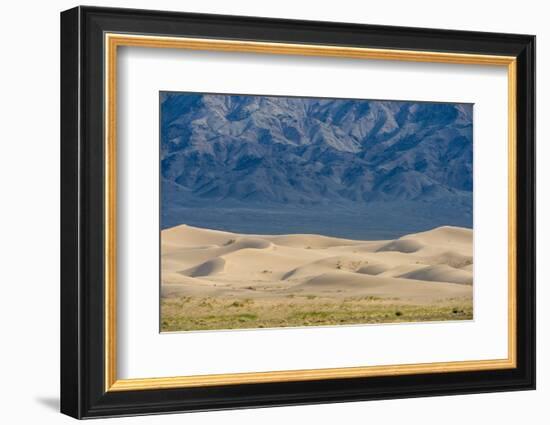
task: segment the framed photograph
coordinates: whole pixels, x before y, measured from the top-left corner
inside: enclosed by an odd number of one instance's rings
[[[78,7],[61,13],[61,190],[62,194],[61,365],[61,412],[80,418],[533,389],[535,385],[535,36],[87,7]]]

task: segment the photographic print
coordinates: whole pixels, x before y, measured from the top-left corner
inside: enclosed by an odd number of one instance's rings
[[[473,104],[456,103],[179,92],[160,92],[160,159],[161,331],[192,331],[463,320],[473,319]]]

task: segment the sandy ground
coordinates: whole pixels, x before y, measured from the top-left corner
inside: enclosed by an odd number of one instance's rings
[[[181,225],[162,231],[161,239],[162,259],[162,280],[161,285],[163,330],[175,330],[278,326],[292,326],[335,323],[353,323],[393,321],[471,319],[472,287],[472,233],[470,229],[446,226],[388,241],[360,241],[313,235],[245,235]],[[402,312],[413,307],[426,312],[445,311],[449,314],[416,314],[411,316]],[[299,311],[319,314],[300,319]],[[367,310],[383,314],[375,319],[370,317]],[[279,316],[270,310],[281,310]],[[394,313],[385,315],[385,309]]]

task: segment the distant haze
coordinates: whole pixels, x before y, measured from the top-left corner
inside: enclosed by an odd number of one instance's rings
[[[472,176],[473,106],[467,104],[367,100],[160,92],[161,124],[161,228],[168,228],[180,224],[244,233],[269,234],[312,233],[359,239],[387,239],[444,225],[472,227]]]

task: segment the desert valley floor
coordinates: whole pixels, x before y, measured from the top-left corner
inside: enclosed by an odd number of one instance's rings
[[[161,231],[161,331],[257,328],[454,320],[467,320],[473,318],[472,253],[472,229],[446,226],[388,241],[361,241],[314,235],[245,235],[181,225]]]

